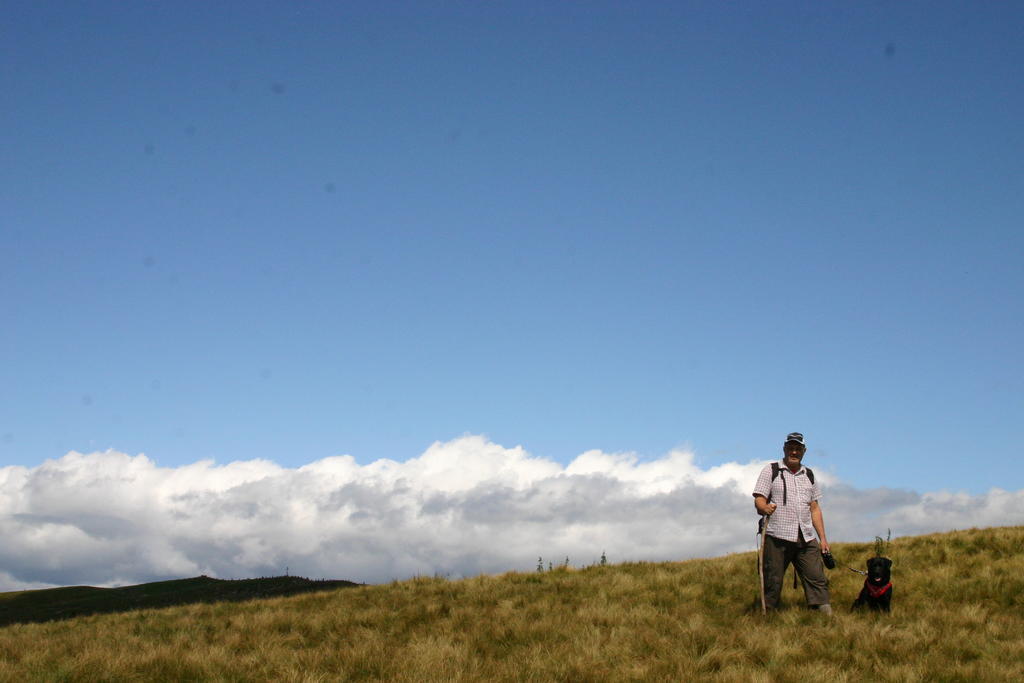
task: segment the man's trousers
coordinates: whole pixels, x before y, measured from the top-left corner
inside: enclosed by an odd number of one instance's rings
[[[818,540],[792,542],[778,539],[768,535],[764,541],[764,580],[765,602],[768,609],[776,609],[779,604],[785,573],[790,564],[794,564],[802,583],[808,607],[815,607],[830,603],[828,584],[824,574],[824,565]]]

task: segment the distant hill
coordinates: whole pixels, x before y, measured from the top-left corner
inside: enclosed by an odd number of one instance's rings
[[[0,593],[0,626],[17,623],[51,621],[95,614],[174,606],[195,603],[230,602],[282,596],[361,585],[350,581],[338,580],[312,580],[300,577],[288,576],[234,580],[224,580],[201,576],[193,578],[157,582],[117,588],[101,588],[80,586],[4,593]]]
[[[864,579],[847,568],[861,569],[873,552],[873,542],[833,544],[839,567],[829,573],[835,618],[803,609],[803,594],[786,583],[783,609],[765,618],[758,607],[755,552],[681,562],[637,562],[459,579],[428,578],[281,597],[263,597],[295,588],[312,591],[326,584],[285,577],[237,582],[198,578],[118,589],[59,589],[0,595],[1,610],[59,620],[0,627],[0,681],[47,680],[176,680],[559,681],[1024,681],[1024,527],[1003,527],[894,539],[885,553],[893,559],[894,600],[892,614],[849,611]],[[92,611],[92,616],[65,619],[76,609]],[[161,601],[178,606],[146,610]],[[95,614],[114,606],[117,613]]]

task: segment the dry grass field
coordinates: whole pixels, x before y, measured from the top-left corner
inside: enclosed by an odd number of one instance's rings
[[[0,681],[140,681],[207,680],[584,681],[668,680],[781,681],[933,681],[1024,680],[1024,527],[1006,527],[894,539],[888,553],[894,560],[895,610],[889,615],[849,612],[863,578],[841,566],[830,573],[836,617],[801,610],[802,593],[787,585],[784,595],[789,607],[766,619],[754,608],[757,591],[755,553],[675,563],[633,563],[453,580],[428,578],[253,601],[197,604],[9,626],[0,629]],[[837,561],[860,568],[872,553],[873,543],[834,545]]]

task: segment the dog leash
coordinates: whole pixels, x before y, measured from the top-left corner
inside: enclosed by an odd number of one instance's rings
[[[865,576],[867,576],[867,572],[865,571],[860,570],[847,566],[847,568],[851,571],[859,574]]]

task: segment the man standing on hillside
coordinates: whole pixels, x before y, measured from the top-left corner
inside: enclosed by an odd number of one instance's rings
[[[780,598],[784,576],[789,564],[793,563],[802,582],[808,607],[832,615],[828,585],[824,573],[822,554],[829,551],[820,504],[821,493],[811,470],[802,466],[802,459],[806,451],[803,434],[796,432],[788,434],[783,447],[784,456],[781,462],[766,465],[759,475],[753,492],[755,507],[760,515],[769,515],[765,532],[763,564],[765,604],[768,609],[777,609]]]

